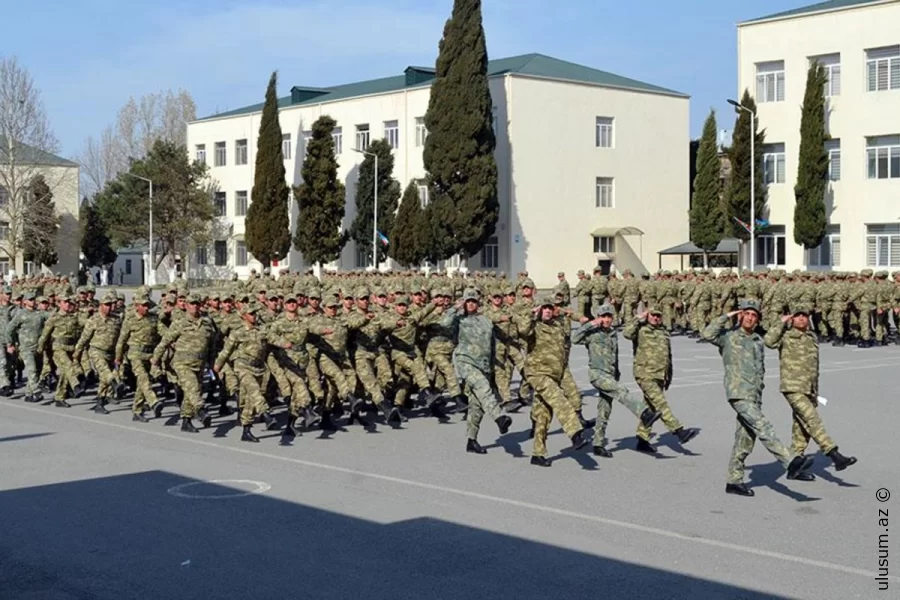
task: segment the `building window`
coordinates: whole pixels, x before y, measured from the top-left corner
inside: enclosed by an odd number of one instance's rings
[[[481,269],[497,269],[499,265],[499,242],[497,236],[492,236],[487,241],[481,251]]]
[[[206,151],[205,144],[199,144],[195,146],[195,158],[196,162],[198,162],[202,164],[206,164]]]
[[[227,242],[224,240],[216,240],[214,243],[214,252],[215,266],[227,266]]]
[[[356,125],[356,150],[364,151],[368,149],[370,142],[370,133],[368,124]]]
[[[596,193],[595,204],[596,208],[614,208],[613,183],[613,178],[597,177],[596,180]]]
[[[900,267],[900,224],[869,224],[867,228],[866,246],[867,250],[867,265],[871,267]]]
[[[214,216],[219,217],[223,217],[227,215],[226,192],[214,192]]]
[[[872,92],[894,90],[900,89],[900,45],[896,46],[866,50],[867,84],[867,91]]]
[[[840,266],[840,225],[828,225],[827,232],[820,246],[807,250],[807,264],[811,267],[835,267]]]
[[[370,254],[371,248],[365,245],[357,244],[356,247],[355,257],[356,263],[356,268],[364,268],[368,266],[370,261]]]
[[[10,226],[9,222],[5,221],[0,221],[0,241],[4,241],[8,240],[10,232]]]
[[[593,239],[593,252],[596,253],[615,254],[615,237],[611,236],[595,236]]]
[[[398,121],[394,120],[392,121],[384,121],[384,137],[392,148],[395,149],[399,148],[399,128]]]
[[[124,274],[127,275],[131,275],[132,273],[132,260],[130,259],[126,259],[125,261],[125,265]]]
[[[207,265],[207,246],[199,246],[195,248],[195,261],[197,265],[203,266]]]
[[[455,269],[459,268],[461,264],[461,260],[460,255],[456,254],[445,260],[443,263],[444,268],[450,268]]]
[[[428,205],[429,201],[429,192],[427,184],[423,181],[418,182],[418,189],[420,204],[423,209]]]
[[[334,145],[334,152],[336,156],[342,154],[342,127],[335,127],[332,132],[332,137]]]
[[[9,259],[0,259],[0,275],[5,278],[9,276],[10,264]]]
[[[773,62],[757,63],[757,102],[779,102],[784,101],[785,89],[785,80],[784,61],[771,61]]]
[[[235,266],[247,266],[248,262],[248,254],[245,241],[241,240],[235,241]]]
[[[785,260],[786,249],[785,226],[774,225],[769,227],[767,233],[760,235],[756,237],[756,264],[768,266],[785,266]]]
[[[824,87],[824,93],[825,97],[840,96],[841,78],[840,53],[833,54],[811,57],[810,60],[810,65],[816,62],[823,66],[826,74],[827,80]]]
[[[283,158],[286,160],[291,160],[292,156],[292,151],[291,134],[287,133],[282,135],[282,146]]]
[[[776,184],[785,183],[786,176],[785,161],[785,145],[781,143],[779,144],[768,144],[764,146],[763,155],[764,181],[767,184]]]
[[[595,141],[596,147],[609,148],[613,148],[613,118],[609,117],[598,117],[596,119],[596,139]]]
[[[868,179],[900,178],[900,135],[890,135],[867,138],[867,175]]]
[[[247,211],[248,207],[248,195],[247,191],[237,191],[235,194],[235,216],[239,217],[242,216],[246,216]]]
[[[424,117],[415,117],[415,143],[416,147],[423,147],[425,143],[427,136],[427,130],[425,126],[425,122]]]
[[[305,157],[309,151],[309,145],[312,138],[312,134],[311,130],[301,132],[301,137],[303,145],[303,152]]]
[[[840,138],[834,138],[825,142],[825,149],[828,155],[829,165],[828,170],[830,181],[839,181],[841,177],[841,161]]]
[[[225,166],[227,161],[226,160],[227,153],[226,146],[226,142],[215,142],[214,166],[218,167]]]
[[[242,139],[235,142],[235,165],[248,165],[248,148],[246,139]]]

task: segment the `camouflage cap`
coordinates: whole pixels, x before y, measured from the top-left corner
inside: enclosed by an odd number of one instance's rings
[[[555,296],[551,295],[544,295],[536,304],[537,306],[544,307],[548,306],[555,307],[557,302]]]
[[[388,295],[386,291],[382,288],[378,287],[373,290],[373,295],[377,297],[387,297]]]
[[[602,304],[598,309],[597,316],[603,316],[607,315],[614,316],[615,314],[615,310],[613,306],[608,304]]]
[[[323,296],[319,287],[313,287],[308,290],[307,294],[308,298],[321,300]]]
[[[325,301],[324,305],[327,307],[338,307],[341,305],[341,301],[338,295],[334,294],[329,294],[327,299]]]
[[[36,295],[33,291],[29,290],[22,295],[23,300],[33,301],[36,299]]]
[[[859,275],[865,277],[869,277],[873,275],[873,271],[874,270],[866,268],[868,269],[864,269],[859,272]]]
[[[533,281],[528,278],[524,278],[526,279],[522,280],[519,286],[521,288],[528,288],[535,289],[535,285]]]
[[[45,296],[41,295],[36,298],[36,302],[39,303],[48,303],[49,301],[49,299]]]
[[[452,298],[453,295],[450,289],[446,287],[441,287],[434,290],[433,296],[437,297],[441,297]]]
[[[101,304],[115,304],[118,300],[118,296],[112,291],[108,292],[102,297]]]
[[[362,298],[363,299],[367,299],[370,297],[371,293],[370,289],[365,286],[358,286],[355,290],[355,297],[358,299]]]
[[[578,270],[577,273],[578,276],[583,276],[585,275],[585,271],[583,270]]]
[[[259,310],[259,306],[255,303],[251,303],[241,308],[241,313],[240,311],[241,316],[248,315],[253,315],[257,314]]]
[[[740,302],[738,308],[740,310],[753,310],[760,314],[761,314],[759,303],[751,299],[747,299]]]
[[[135,295],[133,299],[133,303],[139,305],[153,305],[153,301],[148,296],[144,295]]]
[[[790,305],[791,315],[804,314],[808,315],[812,312],[812,306],[808,303],[795,303]]]
[[[648,314],[660,315],[660,317],[663,313],[662,309],[658,306],[655,305],[651,306],[647,309]]]
[[[76,298],[70,294],[63,294],[58,297],[59,302],[65,302],[72,303],[76,302]]]
[[[463,300],[468,301],[472,300],[480,302],[480,295],[477,289],[471,288],[467,288],[463,294]]]
[[[562,271],[560,271],[557,273],[557,277],[564,277],[565,275],[566,274]]]
[[[395,297],[393,304],[396,305],[409,305],[409,299],[407,296],[403,295],[399,295]]]
[[[200,294],[196,292],[189,292],[185,298],[186,303],[191,304],[199,304],[203,302],[203,300]]]
[[[221,297],[220,293],[216,292],[212,292],[214,293],[208,295],[208,300],[215,301],[220,301]]]

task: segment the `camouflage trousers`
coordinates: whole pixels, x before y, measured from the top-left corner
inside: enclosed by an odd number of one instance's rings
[[[397,391],[395,398],[395,405],[402,406],[406,401],[414,384],[421,390],[429,389],[430,385],[424,363],[421,357],[415,354],[410,354],[400,351],[392,351],[391,358],[394,368]]]
[[[352,394],[356,386],[356,375],[348,356],[334,356],[321,353],[318,362],[320,371],[324,377],[327,388],[325,392],[325,407],[329,409]]]
[[[239,391],[239,383],[231,362],[226,362],[222,367],[219,374],[219,377],[226,392],[230,395],[237,395]]]
[[[289,412],[291,416],[299,417],[302,410],[308,407],[313,402],[306,382],[306,369],[295,362],[286,356],[279,358],[279,363],[288,382],[290,387],[290,395]]]
[[[570,368],[566,367],[560,384],[563,392],[566,398],[569,402],[573,410],[577,413],[581,412],[582,408],[582,397],[579,389],[575,381]]]
[[[38,385],[41,366],[40,355],[31,349],[19,348],[19,356],[23,364],[26,380],[26,395],[31,396],[39,393]]]
[[[835,337],[839,339],[844,339],[846,331],[847,309],[847,305],[842,303],[840,304],[835,304],[828,313],[828,323]]]
[[[871,320],[872,310],[863,308],[858,310],[856,313],[856,320],[859,331],[859,338],[864,341],[871,340],[873,333]]]
[[[445,390],[452,397],[456,397],[462,393],[460,387],[452,361],[452,347],[449,352],[429,348],[425,354],[426,361],[433,370],[436,388]]]
[[[468,363],[462,362],[456,365],[464,392],[468,398],[467,433],[468,439],[476,440],[480,429],[480,425],[485,414],[492,420],[499,418],[501,413],[497,397],[490,383],[489,374]]]
[[[664,389],[664,380],[636,378],[636,381],[643,393],[644,400],[649,407],[661,413],[661,420],[669,431],[673,432],[681,428],[682,425],[672,412],[666,399]],[[639,423],[636,434],[638,438],[649,441],[652,433],[652,428]]]
[[[670,332],[673,330],[675,323],[676,317],[674,304],[670,302],[664,303],[662,308],[663,312],[663,324],[666,330]]]
[[[728,466],[728,483],[743,483],[745,468],[745,461],[752,451],[757,439],[761,442],[768,451],[786,468],[797,455],[783,445],[776,435],[774,426],[762,412],[761,399],[758,395],[755,400],[729,400],[730,404],[737,414],[737,419],[734,444]]]
[[[101,398],[111,398],[114,392],[113,385],[117,382],[118,378],[112,364],[113,356],[112,352],[92,347],[88,349],[88,355],[91,365],[99,380],[97,395]]]
[[[890,309],[879,311],[877,310],[873,312],[874,332],[875,338],[879,343],[884,341],[887,336],[890,332],[890,324],[889,317]]]
[[[384,396],[383,389],[377,374],[376,354],[374,352],[358,350],[354,355],[354,362],[357,379],[359,384],[375,405],[381,405],[384,401]]]
[[[14,365],[15,356],[10,356],[7,352],[5,342],[2,349],[0,349],[0,388],[10,386],[11,384],[9,376],[9,363],[12,359]]]
[[[64,400],[66,396],[66,392],[68,388],[74,389],[79,383],[79,376],[83,376],[79,363],[74,361],[72,357],[72,350],[68,350],[63,348],[55,348],[53,354],[54,361],[57,367],[58,381],[55,397],[56,400]]]
[[[533,387],[524,375],[524,366],[525,358],[522,349],[515,345],[508,347],[508,361],[510,365],[510,373],[512,374],[514,370],[518,370],[521,377],[518,393],[518,398],[523,399],[534,393]]]
[[[290,397],[292,389],[291,384],[282,366],[273,353],[269,353],[266,360],[266,366],[271,376],[275,381],[278,388],[280,397],[283,398]]]
[[[512,366],[508,358],[508,351],[506,347],[498,342],[495,347],[493,367],[493,379],[494,387],[500,399],[501,404],[505,405],[511,402],[511,390]]]
[[[268,411],[268,406],[263,392],[264,374],[241,366],[238,362],[235,366],[235,373],[239,382],[239,393],[243,402],[243,407],[240,416],[241,426],[252,426],[257,417]]]
[[[818,332],[821,337],[828,337],[831,333],[829,326],[830,322],[830,311],[826,308],[818,310],[815,316],[815,320]]]
[[[608,442],[606,435],[606,431],[612,408],[613,401],[620,403],[639,418],[647,406],[640,398],[633,394],[623,385],[610,376],[591,370],[590,375],[591,384],[598,392],[597,417],[594,429],[593,447],[605,447]]]
[[[134,399],[132,407],[133,414],[142,414],[146,408],[153,408],[158,404],[159,400],[154,391],[149,371],[149,359],[141,355],[130,355],[129,359],[132,371],[135,377],[135,386]]]
[[[203,367],[198,367],[194,368],[181,363],[177,363],[173,362],[171,367],[177,379],[179,388],[181,389],[183,396],[180,415],[183,418],[193,418],[204,405],[202,394],[202,389]]]
[[[546,375],[533,375],[526,373],[526,378],[535,391],[535,397],[532,410],[532,418],[534,422],[534,437],[533,456],[547,457],[546,442],[550,424],[555,413],[565,432],[570,437],[582,430],[581,422],[570,401],[562,390],[561,381]]]
[[[692,329],[699,332],[709,324],[711,312],[711,306],[708,304],[702,304],[695,306],[691,313],[690,320]]]
[[[786,392],[782,393],[791,407],[793,415],[792,434],[792,449],[795,454],[803,454],[808,447],[810,439],[814,440],[824,454],[828,454],[836,445],[827,433],[817,409],[816,395]]]

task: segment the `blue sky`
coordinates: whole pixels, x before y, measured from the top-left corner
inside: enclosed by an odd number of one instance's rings
[[[293,85],[325,86],[401,73],[407,65],[433,65],[444,23],[452,8],[452,0],[283,0],[278,2],[235,0],[152,1],[86,0],[65,3],[49,0],[10,3],[3,11],[6,22],[25,24],[41,14],[41,25],[5,28],[0,53],[15,54],[36,79],[65,157],[78,152],[87,136],[97,135],[129,97],[170,88],[184,88],[195,96],[199,117],[261,101],[270,72],[278,69],[281,96]],[[691,94],[691,135],[696,137],[711,106],[718,112],[720,129],[732,129],[734,117],[724,98],[736,96],[736,22],[813,3],[809,0],[757,0],[751,4],[718,0],[633,0],[625,2],[605,0],[484,0],[484,19],[490,57],[497,58],[535,51]]]

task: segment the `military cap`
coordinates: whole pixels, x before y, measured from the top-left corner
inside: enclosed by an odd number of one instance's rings
[[[340,294],[342,298],[355,298],[354,291],[349,287],[343,287],[341,288],[340,289]]]
[[[602,304],[598,309],[598,316],[602,316],[606,315],[615,316],[615,311],[614,307],[608,304]]]
[[[362,298],[369,298],[371,292],[369,288],[365,286],[358,286],[355,290],[355,296],[357,299]]]
[[[90,284],[89,284],[85,286],[85,292],[88,293],[95,293],[96,289],[94,285]]]
[[[258,305],[254,303],[250,303],[241,308],[241,316],[254,314],[254,315],[258,313],[259,309]]]
[[[585,275],[585,271],[583,270],[578,270],[577,273],[578,276],[583,276]]]
[[[566,274],[562,271],[560,271],[557,273],[557,277],[564,277],[565,275]]]
[[[876,272],[874,275],[875,278],[882,279],[886,279],[889,275],[888,271],[884,270],[883,270]]]
[[[450,289],[446,287],[435,288],[434,295],[436,297],[443,297],[452,298],[453,295]]]
[[[491,292],[490,296],[493,297],[500,297],[502,298],[504,294],[504,289],[500,288],[494,288]],[[516,292],[511,292],[514,293]]]
[[[480,302],[480,295],[477,289],[471,288],[467,288],[464,292],[463,296],[463,300],[466,301],[472,300]]]
[[[37,296],[36,301],[38,303],[48,303],[49,301],[47,297],[42,295],[43,296]]]
[[[662,315],[663,314],[662,309],[658,306],[653,305],[655,306],[650,306],[647,311],[649,315],[650,314]]]
[[[602,267],[598,266],[597,266],[593,269],[593,273],[602,273]]]
[[[145,295],[135,295],[133,299],[133,304],[146,305],[153,305],[153,301],[149,297]]]
[[[325,307],[338,307],[341,305],[341,301],[337,294],[329,294],[325,302]]]
[[[803,314],[809,315],[812,311],[812,307],[807,303],[795,303],[790,306],[791,313],[792,315]]]
[[[307,294],[308,298],[322,300],[322,295],[321,290],[317,287],[313,287],[308,290]]]
[[[753,310],[760,314],[761,312],[759,305],[756,301],[751,299],[747,299],[740,302],[738,308],[740,310]]]
[[[533,281],[529,278],[525,278],[520,284],[520,288],[529,288],[534,289],[535,285]]]
[[[195,292],[189,292],[185,298],[186,303],[191,304],[195,303],[199,304],[203,302],[203,300],[199,293]]]
[[[208,300],[220,301],[221,300],[221,296],[218,292],[214,292],[214,293],[208,295]]]
[[[516,293],[515,287],[511,285],[508,285],[504,286],[503,291],[504,295],[515,295]]]
[[[104,295],[101,301],[102,304],[114,304],[118,301],[118,297],[115,293],[110,291],[105,294]]]
[[[873,270],[871,269],[864,269],[859,272],[859,275],[865,277],[869,277],[873,275]]]
[[[256,288],[255,293],[260,294],[258,293],[263,293],[267,294],[268,290],[267,286],[263,285]]]
[[[383,288],[377,287],[373,289],[373,295],[377,297],[385,297],[388,295],[386,291]]]
[[[409,305],[409,299],[407,296],[403,295],[398,295],[394,300],[393,304],[396,305]]]
[[[537,305],[541,307],[550,306],[556,306],[557,302],[555,296],[551,295],[547,295],[542,297]]]
[[[36,294],[31,290],[24,292],[24,296],[20,291],[19,295],[25,300],[30,300],[32,301],[36,299]]]

